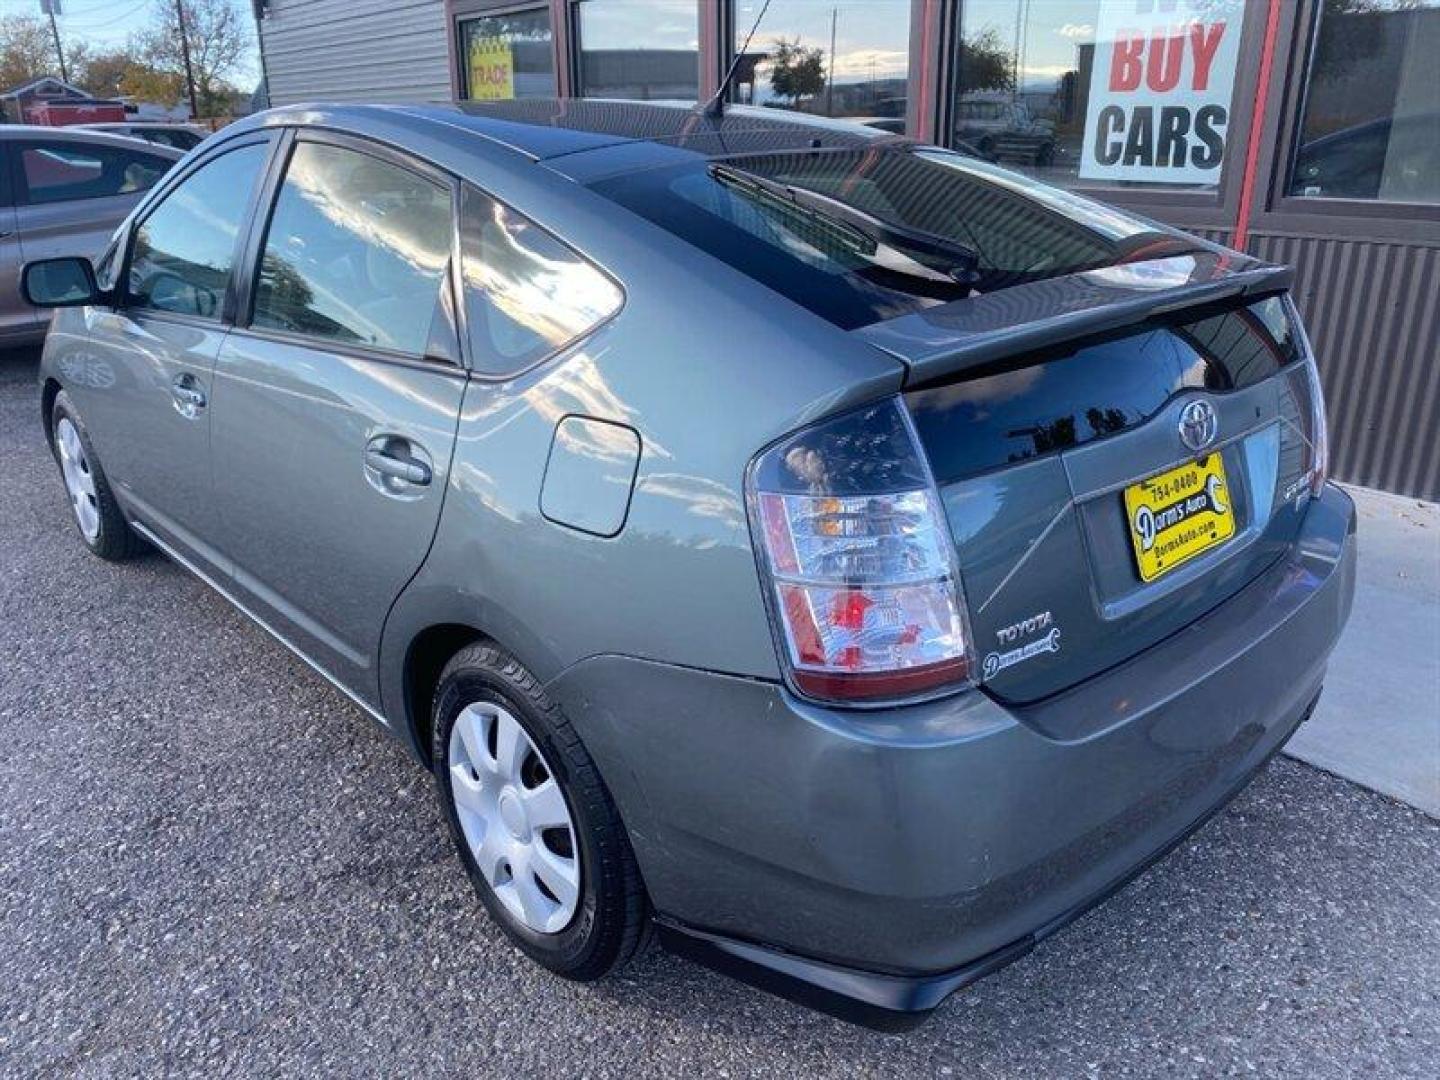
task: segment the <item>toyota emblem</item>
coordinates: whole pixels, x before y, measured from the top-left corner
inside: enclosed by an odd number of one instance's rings
[[[1218,418],[1213,406],[1207,401],[1202,399],[1188,402],[1180,412],[1178,428],[1180,439],[1189,450],[1198,453],[1204,450],[1212,444],[1218,432]]]

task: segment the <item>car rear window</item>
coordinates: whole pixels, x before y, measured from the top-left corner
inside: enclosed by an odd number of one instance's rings
[[[1179,252],[1194,244],[1148,223],[955,153],[929,148],[895,147],[863,150],[822,149],[740,156],[630,173],[593,183],[593,189],[843,328],[852,329],[940,304],[1041,279]]]

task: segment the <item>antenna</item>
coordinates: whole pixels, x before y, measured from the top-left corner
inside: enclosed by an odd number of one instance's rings
[[[723,116],[725,96],[756,31],[768,10],[771,0],[765,0],[743,42],[741,48],[737,51],[716,92],[704,105],[703,112],[706,116],[717,118]]]

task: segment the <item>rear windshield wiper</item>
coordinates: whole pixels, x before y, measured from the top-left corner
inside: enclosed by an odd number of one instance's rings
[[[833,197],[809,189],[788,184],[730,165],[714,164],[709,167],[709,175],[718,182],[785,209],[798,210],[807,218],[866,241],[863,250],[852,242],[848,245],[893,270],[965,284],[978,280],[979,256],[975,250],[950,238],[886,221]],[[900,265],[879,251],[880,246],[944,262],[943,271],[910,259],[902,259],[909,267]]]

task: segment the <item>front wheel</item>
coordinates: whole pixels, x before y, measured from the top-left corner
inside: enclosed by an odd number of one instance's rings
[[[582,982],[599,978],[630,960],[648,937],[651,916],[638,869],[621,819],[594,763],[565,716],[517,661],[492,645],[480,643],[460,651],[443,670],[434,701],[432,751],[440,798],[462,861],[483,905],[512,941],[530,957],[557,974]]]
[[[125,560],[144,550],[144,542],[129,526],[114,496],[84,424],[67,394],[62,390],[55,399],[51,413],[51,442],[64,482],[76,524],[85,543],[97,556],[112,561]]]

